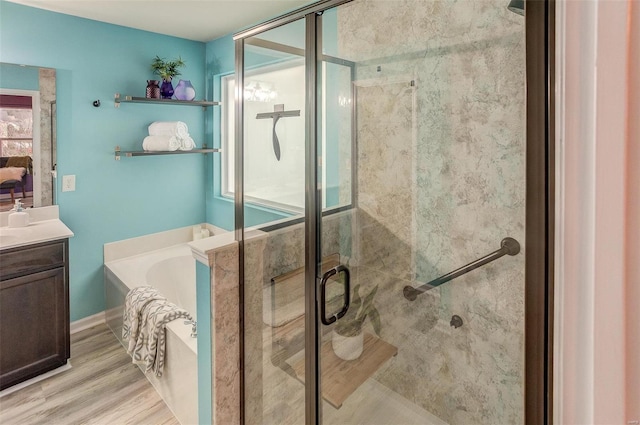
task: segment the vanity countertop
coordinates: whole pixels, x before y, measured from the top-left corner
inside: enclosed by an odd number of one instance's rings
[[[57,206],[25,210],[30,213],[31,222],[28,226],[24,227],[11,228],[7,227],[6,213],[0,213],[0,251],[7,249],[72,237],[74,234],[58,217],[58,211]]]

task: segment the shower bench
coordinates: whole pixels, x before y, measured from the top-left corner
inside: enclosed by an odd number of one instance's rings
[[[387,361],[398,354],[398,348],[373,335],[365,332],[363,351],[359,358],[349,361],[340,359],[333,351],[331,340],[323,341],[321,350],[323,398],[335,408],[340,408],[346,399],[352,394]],[[301,315],[295,319],[281,326],[274,327],[272,331],[272,352],[271,359],[272,363],[303,383],[305,379],[305,360],[304,356],[305,330],[305,318],[303,310]],[[275,287],[280,286],[287,289],[304,287],[304,268],[299,268],[271,279],[271,284]],[[324,258],[322,268],[326,271],[340,264],[339,254],[334,254]],[[320,331],[324,337],[333,331],[334,325],[320,327]]]

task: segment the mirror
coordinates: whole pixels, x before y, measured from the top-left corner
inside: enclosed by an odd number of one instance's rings
[[[0,63],[0,211],[7,211],[13,208],[14,199],[22,199],[26,208],[54,205],[56,150],[56,69],[4,63]]]

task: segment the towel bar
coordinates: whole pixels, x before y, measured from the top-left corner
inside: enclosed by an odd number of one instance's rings
[[[416,288],[409,286],[405,286],[403,290],[404,297],[408,300],[414,301],[418,295],[456,278],[497,259],[505,255],[514,256],[520,252],[520,245],[517,240],[510,237],[506,237],[501,242],[501,248],[477,260],[451,272],[431,281]]]

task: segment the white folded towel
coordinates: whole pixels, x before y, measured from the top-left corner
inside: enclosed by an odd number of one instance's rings
[[[173,151],[178,150],[181,146],[181,141],[177,137],[173,136],[146,136],[143,142],[143,149],[146,151]]]
[[[148,126],[149,136],[175,136],[181,138],[185,138],[189,136],[188,128],[186,124],[180,121],[170,122],[154,122]]]
[[[180,145],[179,150],[186,151],[194,149],[196,146],[194,141],[191,137],[187,136],[187,137],[179,139]]]

